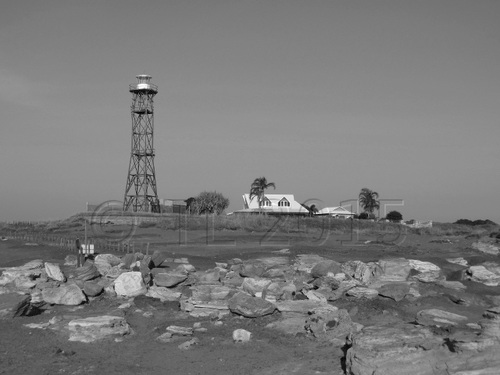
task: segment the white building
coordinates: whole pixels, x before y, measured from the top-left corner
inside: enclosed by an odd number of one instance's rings
[[[249,194],[244,194],[243,196],[244,210],[234,211],[237,213],[254,213],[260,212],[272,214],[293,214],[308,215],[309,211],[296,201],[293,194],[265,194],[260,207],[258,197],[254,195],[251,200]]]
[[[353,216],[356,214],[348,210],[341,206],[337,206],[339,207],[326,207],[320,210],[315,214],[318,215],[328,215],[337,218],[345,218],[343,219],[355,217]]]

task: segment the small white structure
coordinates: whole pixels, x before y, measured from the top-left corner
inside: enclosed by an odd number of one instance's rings
[[[254,195],[251,200],[249,194],[244,194],[243,197],[244,209],[242,210],[236,211],[236,213],[247,213],[260,212],[274,214],[295,214],[308,215],[309,211],[296,201],[293,194],[265,194],[260,207],[258,197]]]
[[[326,207],[320,210],[315,214],[318,215],[328,215],[337,218],[345,218],[343,219],[355,217],[353,216],[356,214],[352,212],[341,206],[337,206],[339,207]]]

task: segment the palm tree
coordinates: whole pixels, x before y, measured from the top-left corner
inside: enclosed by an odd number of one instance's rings
[[[369,214],[373,214],[374,209],[380,210],[380,203],[377,198],[380,197],[378,193],[367,188],[364,188],[360,191],[359,196],[359,202],[363,208],[365,212]]]
[[[264,197],[264,191],[270,187],[276,188],[274,183],[272,182],[268,183],[266,178],[264,177],[259,177],[261,178],[256,178],[253,182],[251,186],[249,198],[251,202],[253,197],[257,197],[258,199],[259,206],[259,210],[260,212],[261,208],[265,195]]]

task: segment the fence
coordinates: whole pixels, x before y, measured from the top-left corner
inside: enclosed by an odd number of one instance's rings
[[[2,236],[5,238],[17,240],[27,243],[36,243],[61,248],[70,251],[76,251],[76,237],[71,238],[67,237],[35,233],[15,233],[13,232]],[[106,251],[132,253],[136,252],[136,247],[138,251],[145,251],[146,256],[149,252],[149,243],[139,242],[138,243],[130,241],[126,242],[118,242],[105,240],[101,239],[89,238],[86,244],[93,244],[96,251],[101,253]]]

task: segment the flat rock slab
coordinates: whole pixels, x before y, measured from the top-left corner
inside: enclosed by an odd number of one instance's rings
[[[157,273],[154,277],[154,281],[155,285],[162,287],[168,287],[170,288],[175,286],[186,280],[188,277],[188,275],[184,273],[164,272],[160,272],[162,273]]]
[[[148,297],[160,299],[161,302],[170,301],[179,301],[182,295],[182,293],[173,291],[167,288],[163,287],[151,286],[146,294]]]
[[[379,294],[378,290],[369,288],[361,287],[354,287],[346,292],[346,295],[358,298],[362,298],[371,299],[376,298]]]
[[[432,334],[430,330],[424,327],[408,325],[399,325],[397,326],[380,326],[366,327],[359,333],[353,335],[352,347],[347,351],[346,358],[347,373],[354,375],[423,375],[446,374],[446,366],[442,361],[448,351],[442,348],[442,340]]]
[[[437,326],[441,327],[448,326],[455,326],[468,320],[468,318],[464,316],[460,315],[437,309],[428,309],[419,311],[416,318],[417,323],[424,326]]]
[[[223,300],[229,298],[231,291],[233,294],[235,289],[230,287],[222,285],[197,285],[190,288],[192,293],[191,299],[199,301],[206,301]]]
[[[68,327],[70,331],[69,341],[76,341],[88,343],[115,336],[122,336],[130,333],[130,328],[124,317],[104,315],[106,316],[99,316],[73,320],[68,323]]]

